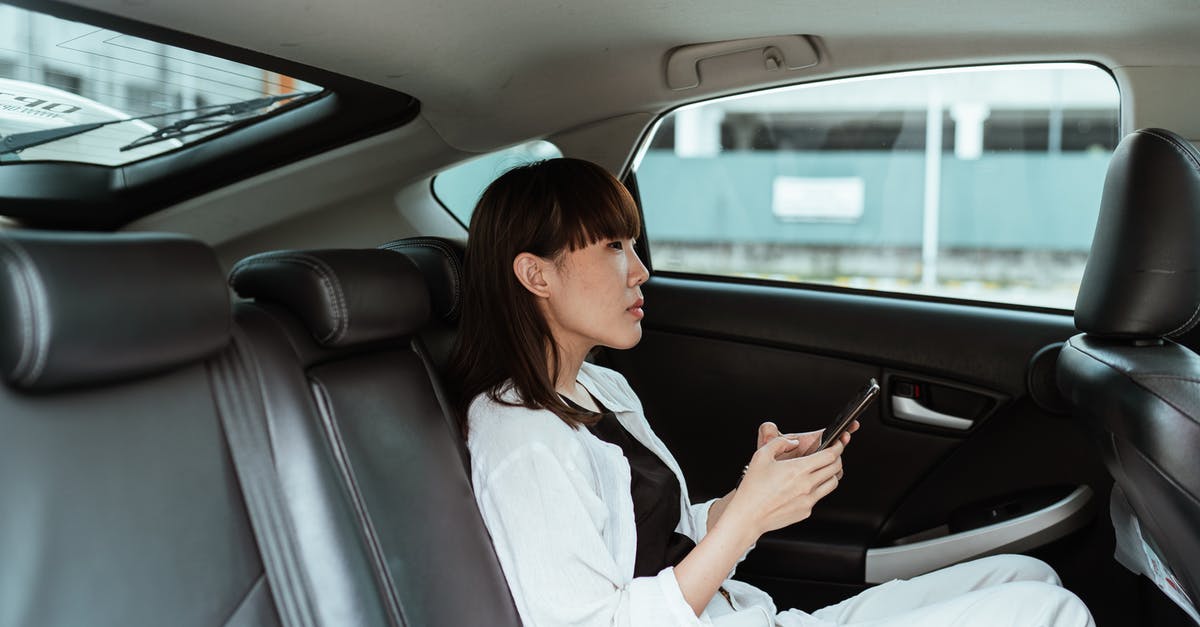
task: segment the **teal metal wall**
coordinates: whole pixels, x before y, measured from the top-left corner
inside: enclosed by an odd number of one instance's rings
[[[830,245],[920,247],[922,235],[924,156],[921,152],[727,152],[712,158],[679,158],[670,150],[649,150],[639,168],[638,177],[650,240],[689,242],[761,242]],[[1110,154],[1105,152],[1052,154],[1025,152],[986,154],[976,160],[959,160],[950,152],[943,154],[939,237],[941,247],[1088,251],[1098,211],[1103,179]],[[855,223],[791,222],[778,219],[771,211],[772,183],[777,176],[828,177],[861,177],[865,182],[864,211]]]

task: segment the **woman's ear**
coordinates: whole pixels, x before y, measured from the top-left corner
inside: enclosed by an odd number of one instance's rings
[[[550,294],[549,285],[543,273],[547,265],[546,260],[531,253],[523,252],[516,256],[513,262],[513,270],[519,282],[529,291],[538,297],[547,298]]]

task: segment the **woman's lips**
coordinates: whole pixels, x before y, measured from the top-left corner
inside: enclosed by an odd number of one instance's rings
[[[637,320],[641,320],[644,316],[643,306],[644,304],[644,299],[639,298],[631,307],[627,308],[627,311],[631,313]]]

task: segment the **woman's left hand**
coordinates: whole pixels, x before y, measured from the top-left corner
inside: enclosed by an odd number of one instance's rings
[[[777,459],[790,459],[804,456],[810,454],[818,445],[824,430],[819,430],[802,433],[782,434],[775,423],[769,421],[761,424],[758,429],[758,433],[756,450],[777,437],[782,437],[792,440],[799,441],[799,445],[781,454]],[[841,438],[843,444],[848,444],[851,438],[850,434],[858,429],[859,425],[858,421],[854,421]]]
[[[758,430],[756,451],[776,438],[781,437],[798,442],[797,445],[784,447],[781,452],[776,455],[777,460],[793,459],[809,455],[819,444],[823,429],[804,433],[786,434],[781,434],[776,424],[769,421],[761,424]],[[731,500],[736,490],[717,500],[709,509],[707,523],[707,527],[710,531],[713,526],[719,519]],[[841,438],[843,445],[848,444],[851,438],[850,433],[858,429],[859,425],[858,421],[853,421]],[[840,469],[836,476],[840,480],[844,473]]]

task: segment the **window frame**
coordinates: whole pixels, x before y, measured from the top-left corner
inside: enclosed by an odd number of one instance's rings
[[[466,223],[443,197],[438,194],[436,180],[445,173],[458,167],[516,147],[536,142],[544,142],[553,146],[560,156],[565,156],[558,146],[545,137],[533,137],[506,147],[478,154],[466,159],[457,161],[442,168],[435,174],[428,179],[430,195],[439,206],[455,220],[464,230],[469,232],[469,217]],[[471,216],[473,216],[474,207],[471,209]],[[514,168],[519,166],[514,164]]]
[[[112,230],[162,208],[270,170],[401,126],[418,116],[420,104],[411,96],[377,85],[247,49],[53,0],[4,0],[14,6],[68,20],[76,21],[282,73],[322,86],[326,92],[314,100],[295,107],[283,107],[260,118],[252,124],[225,129],[173,150],[117,166],[51,161],[7,161],[0,165],[0,214],[28,227],[91,230]]]
[[[652,276],[719,283],[825,292],[913,301],[1059,315],[1074,316],[1074,308],[1060,308],[1007,302],[980,300],[869,288],[860,288],[821,283],[655,269],[652,263],[652,234],[646,232],[645,212],[637,181],[637,170],[664,120],[682,108],[801,86],[817,85],[825,82],[876,77],[916,72],[1011,66],[1077,64],[1091,66],[1101,71],[1111,79],[1118,95],[1117,109],[1118,141],[1123,137],[1121,104],[1124,100],[1120,83],[1112,70],[1098,61],[1086,59],[1080,60],[1009,60],[999,62],[980,61],[966,64],[942,65],[840,75],[755,88],[678,104],[663,111],[644,129],[623,168],[620,179],[630,190],[637,205],[642,224],[642,235],[637,244],[637,251]]]

